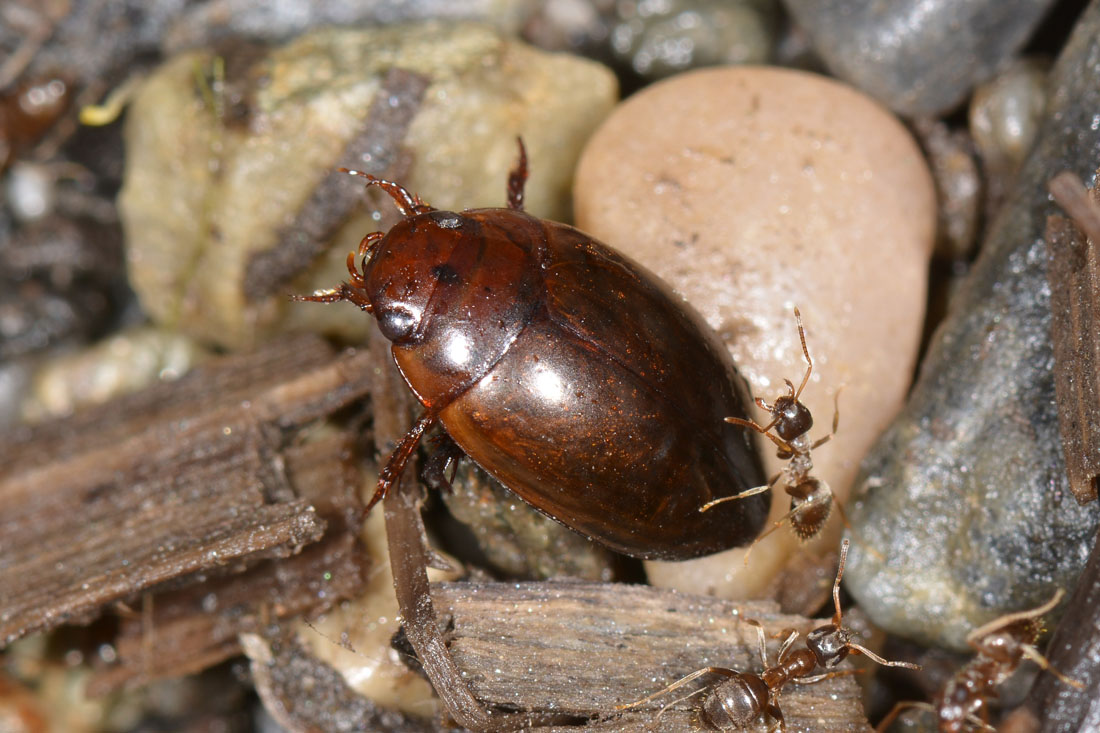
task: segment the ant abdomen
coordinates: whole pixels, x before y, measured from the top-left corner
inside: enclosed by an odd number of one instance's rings
[[[792,510],[798,513],[798,522],[792,522],[792,529],[801,540],[807,540],[817,535],[824,526],[830,515],[832,507],[831,494],[822,493],[828,491],[823,482],[813,477],[809,477],[787,491],[792,498]]]
[[[715,687],[712,694],[705,697],[701,712],[703,722],[720,731],[743,730],[767,707],[769,700],[769,688],[757,674],[740,673]]]

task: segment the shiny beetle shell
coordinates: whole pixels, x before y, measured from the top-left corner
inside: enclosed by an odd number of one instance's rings
[[[645,558],[684,560],[748,543],[757,535],[769,511],[770,491],[700,513],[703,504],[764,483],[759,460],[747,431],[722,421],[729,415],[744,417],[751,397],[719,338],[657,276],[573,227],[533,217],[519,209],[522,193],[510,195],[514,208],[469,210],[459,213],[433,209],[395,184],[367,177],[392,195],[406,217],[387,232],[365,238],[361,276],[348,260],[353,282],[310,300],[350,300],[376,316],[403,377],[420,402],[468,457],[538,510],[620,553]]]

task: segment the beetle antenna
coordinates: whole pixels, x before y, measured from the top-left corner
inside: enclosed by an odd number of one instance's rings
[[[366,179],[368,188],[373,185],[379,187],[393,199],[401,214],[405,217],[428,212],[434,210],[431,206],[425,203],[417,196],[409,192],[406,188],[394,182],[378,178],[368,173],[356,170],[340,167],[340,171]]]

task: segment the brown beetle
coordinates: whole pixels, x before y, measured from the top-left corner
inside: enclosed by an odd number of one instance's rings
[[[771,498],[765,493],[700,514],[697,507],[762,484],[762,470],[748,431],[723,423],[728,414],[745,417],[750,395],[717,335],[652,273],[572,227],[534,217],[522,211],[527,158],[520,142],[520,159],[508,182],[508,207],[456,212],[433,209],[398,184],[349,170],[390,195],[405,218],[386,233],[369,233],[348,260],[349,283],[299,299],[321,302],[349,301],[376,317],[403,377],[425,409],[381,471],[373,506],[399,477],[424,433],[438,421],[464,454],[538,510],[614,550],[637,557],[676,560],[704,555],[752,541],[765,521]]]

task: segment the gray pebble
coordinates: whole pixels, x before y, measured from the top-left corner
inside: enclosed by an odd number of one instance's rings
[[[991,77],[999,66],[1022,46],[1052,4],[1050,0],[820,0],[786,0],[789,11],[812,37],[815,47],[832,72],[875,97],[898,112],[908,116],[930,115],[948,111],[963,101],[974,85]]]
[[[1023,161],[1037,134],[1046,106],[1046,82],[1049,63],[1036,59],[1017,61],[993,79],[976,89],[969,106],[969,121],[971,133],[987,169],[993,174],[1005,174],[1015,171]]]
[[[693,68],[723,64],[763,63],[769,59],[774,42],[771,2],[744,0],[737,2],[709,0],[624,0],[616,5],[617,22],[611,30],[610,42],[614,53],[644,79],[658,79]]]
[[[1068,169],[1090,182],[1100,156],[1100,130],[1094,123],[1100,104],[1100,2],[1094,2],[1081,18],[1051,77],[1052,100],[1038,140],[987,239],[968,283],[935,336],[909,403],[868,456],[855,492],[861,499],[850,508],[854,541],[845,578],[850,590],[878,624],[903,636],[960,649],[969,630],[1006,612],[1040,605],[1059,587],[1072,589],[1095,539],[1098,520],[1097,504],[1079,506],[1068,489],[1055,404],[1050,319],[1050,290],[1046,277],[1047,248],[1043,239],[1046,216],[1055,211],[1044,186],[1053,174]]]

